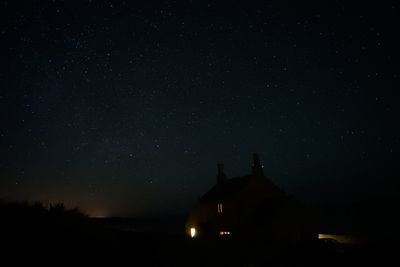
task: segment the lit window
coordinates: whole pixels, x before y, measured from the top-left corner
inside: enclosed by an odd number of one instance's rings
[[[220,235],[229,235],[232,234],[228,231],[220,231]]]
[[[217,209],[218,213],[223,213],[223,204],[217,204]]]
[[[190,235],[193,239],[195,237],[196,233],[196,229],[192,227],[191,229],[190,227]]]

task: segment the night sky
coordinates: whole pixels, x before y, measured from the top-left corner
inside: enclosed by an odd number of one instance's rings
[[[0,199],[52,202],[63,202],[70,206],[78,206],[92,216],[163,214],[185,212],[196,202],[197,198],[215,183],[216,164],[222,162],[228,177],[249,174],[253,152],[261,153],[265,174],[290,194],[308,201],[374,199],[397,194],[399,186],[400,135],[399,131],[400,47],[398,24],[400,8],[397,1],[376,1],[372,3],[349,1],[166,1],[15,1],[1,1],[0,48]]]

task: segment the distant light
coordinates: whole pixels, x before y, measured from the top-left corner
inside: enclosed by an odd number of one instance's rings
[[[190,235],[193,239],[196,235],[196,229],[192,227],[191,229],[190,227]]]
[[[107,215],[103,215],[99,214],[101,215],[90,215],[87,217],[92,218],[108,218],[108,216]]]
[[[318,234],[318,239],[322,239],[329,238],[327,237],[331,235],[323,234]]]
[[[344,244],[354,244],[359,242],[359,240],[355,237],[350,235],[334,234],[318,234],[318,239],[325,240],[323,239],[328,240],[326,239],[334,240],[339,243]]]
[[[93,218],[105,218],[109,217],[109,213],[107,211],[103,210],[91,210],[93,211],[88,211],[88,217]]]
[[[220,231],[220,235],[229,235],[232,234],[228,231]]]

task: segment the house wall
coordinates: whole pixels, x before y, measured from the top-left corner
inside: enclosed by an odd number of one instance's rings
[[[314,236],[313,230],[309,223],[309,215],[302,207],[287,197],[283,192],[264,177],[251,177],[252,180],[243,187],[234,198],[222,201],[205,201],[199,202],[190,215],[186,224],[186,231],[189,232],[191,227],[195,227],[199,235],[208,236],[206,235],[218,236],[219,231],[228,231],[232,233],[232,236],[240,238],[258,238],[275,242],[292,242],[310,239]],[[223,213],[218,213],[217,204],[223,203]]]

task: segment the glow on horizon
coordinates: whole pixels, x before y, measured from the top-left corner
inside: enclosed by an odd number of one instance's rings
[[[102,215],[90,215],[87,217],[92,218],[106,218],[110,216]]]
[[[103,211],[88,211],[88,217],[91,218],[105,218],[110,217],[108,213]]]

